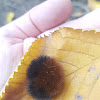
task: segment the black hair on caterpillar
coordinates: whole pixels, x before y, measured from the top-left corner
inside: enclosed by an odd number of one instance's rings
[[[27,87],[28,92],[31,96],[37,100],[49,100],[53,97],[57,96],[61,91],[63,87],[64,83],[64,72],[62,67],[60,63],[55,59],[48,56],[41,56],[39,57],[31,62],[31,63],[28,68],[27,73],[28,86]]]

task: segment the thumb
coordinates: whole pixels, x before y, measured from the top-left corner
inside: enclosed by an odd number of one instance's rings
[[[26,39],[25,38],[23,45],[23,56],[27,51],[28,53],[28,50],[29,48],[36,39],[37,38],[33,38],[31,37]]]

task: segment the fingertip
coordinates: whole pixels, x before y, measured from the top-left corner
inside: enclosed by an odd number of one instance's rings
[[[7,25],[3,28],[3,35],[4,33],[6,34],[12,37],[12,36],[15,37],[21,38],[23,34],[23,39],[26,39],[28,37],[36,37],[40,34],[44,32],[61,24],[65,22],[70,16],[72,12],[72,5],[71,0],[48,0],[42,3],[43,4],[38,5],[32,9],[24,15],[17,19],[11,23]],[[8,32],[9,34],[6,33]],[[13,25],[13,29],[12,27]],[[10,26],[10,30],[9,28]]]
[[[72,5],[71,0],[49,0],[45,2],[40,5],[39,5],[31,10],[30,14],[31,18],[34,23],[39,29],[42,33],[43,32],[47,30],[55,27],[65,22],[70,16],[72,12]]]
[[[25,33],[27,33],[27,35],[32,37],[36,37],[43,32],[50,29],[55,27],[65,22],[70,16],[72,12],[72,4],[70,0],[48,0],[42,3],[43,4],[38,5],[30,10],[30,11],[23,16],[17,20],[15,21],[15,25],[16,23],[18,27]]]

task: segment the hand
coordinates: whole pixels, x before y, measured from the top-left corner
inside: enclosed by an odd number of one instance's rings
[[[34,42],[36,37],[42,33],[53,28],[57,29],[57,25],[76,28],[81,28],[85,29],[90,28],[96,29],[94,28],[100,28],[100,13],[99,15],[100,9],[90,13],[91,14],[86,15],[83,17],[76,20],[64,23],[70,16],[72,12],[72,5],[70,0],[49,0],[35,7],[28,12],[24,15],[18,19],[5,26],[0,29],[0,92],[3,87],[11,74],[14,70],[17,65],[25,53],[28,49],[30,45]],[[63,23],[65,24],[62,24]]]

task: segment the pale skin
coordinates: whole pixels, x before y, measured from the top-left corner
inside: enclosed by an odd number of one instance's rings
[[[88,29],[95,29],[100,28],[100,9],[97,10],[90,13],[86,15],[81,18],[68,22],[64,23],[70,16],[72,12],[72,4],[70,0],[47,0],[47,1],[31,9],[31,10],[21,17],[7,25],[0,28],[0,92],[1,90],[11,74],[14,70],[17,65],[25,53],[26,51],[27,53],[28,49],[32,42],[34,42],[37,36],[43,33],[48,30],[50,30],[53,28],[55,28],[56,29],[59,25],[67,27],[77,28]]]

